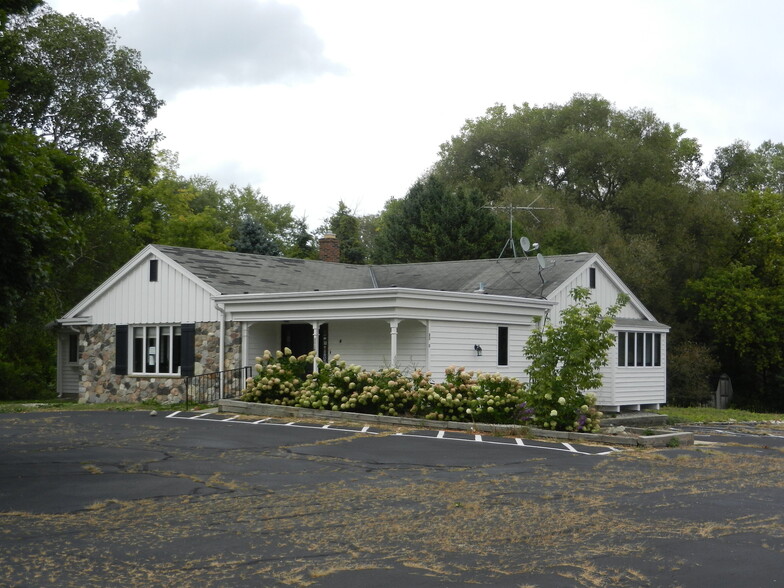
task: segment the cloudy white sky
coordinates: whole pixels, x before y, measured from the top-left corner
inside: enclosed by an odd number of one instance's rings
[[[343,201],[360,214],[379,212],[387,198],[404,196],[411,184],[437,160],[439,145],[458,133],[465,119],[479,117],[492,105],[565,103],[574,93],[598,93],[622,108],[651,108],[664,122],[677,123],[700,142],[707,162],[716,148],[741,138],[756,146],[764,140],[784,141],[784,119],[780,105],[784,94],[784,50],[780,32],[784,19],[782,0],[392,0],[48,0],[56,11],[91,17],[118,31],[121,43],[141,50],[144,64],[153,72],[153,86],[167,103],[153,125],[167,136],[163,146],[179,153],[181,175],[206,174],[223,184],[254,185],[275,204],[292,203],[314,228]]]

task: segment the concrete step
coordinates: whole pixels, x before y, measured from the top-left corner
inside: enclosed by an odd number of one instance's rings
[[[620,426],[629,427],[648,427],[665,426],[667,423],[667,415],[644,412],[624,412],[622,413],[605,413],[605,415],[601,420],[601,425],[603,428]]]

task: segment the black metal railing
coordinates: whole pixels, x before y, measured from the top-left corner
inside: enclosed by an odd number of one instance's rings
[[[185,405],[187,411],[191,404],[212,404],[221,399],[238,398],[245,387],[247,378],[253,377],[253,366],[245,366],[244,367],[192,376],[185,378]]]

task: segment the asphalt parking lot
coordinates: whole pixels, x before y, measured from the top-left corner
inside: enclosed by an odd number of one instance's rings
[[[784,549],[784,439],[774,431],[711,428],[694,432],[699,445],[690,449],[633,450],[434,431],[401,430],[178,412],[151,414],[145,411],[0,414],[0,586],[424,586],[457,585],[530,586],[771,586],[780,584]]]

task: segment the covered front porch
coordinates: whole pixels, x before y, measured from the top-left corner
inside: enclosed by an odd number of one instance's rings
[[[346,363],[360,365],[368,370],[394,366],[408,372],[418,369],[429,370],[428,343],[429,320],[391,318],[393,319],[335,319],[320,321],[273,320],[249,322],[242,322],[243,342],[243,365],[252,365],[257,357],[262,355],[265,350],[273,351],[287,347],[297,356],[316,350],[319,357],[326,361],[339,354]]]
[[[522,354],[518,352],[530,332],[533,316],[541,316],[555,304],[549,301],[506,296],[397,288],[356,290],[226,295],[213,298],[229,320],[242,325],[242,365],[252,365],[265,350],[273,351],[289,347],[296,356],[315,350],[325,362],[339,354],[344,361],[370,369],[397,367],[407,373],[418,369],[431,372],[438,379],[448,365],[461,365],[468,369],[502,373],[517,377],[522,376]]]

